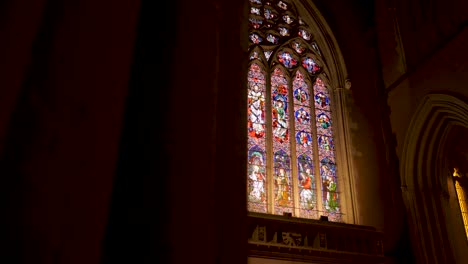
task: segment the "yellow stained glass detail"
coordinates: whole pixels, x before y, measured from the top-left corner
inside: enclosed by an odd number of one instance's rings
[[[454,168],[453,176],[455,180],[455,187],[461,212],[465,230],[465,233],[468,240],[468,218],[467,203],[465,190],[463,188],[460,184],[461,175],[460,174],[457,168]]]

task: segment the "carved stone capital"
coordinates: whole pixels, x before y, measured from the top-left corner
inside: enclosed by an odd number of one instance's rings
[[[345,85],[344,88],[348,90],[351,88],[351,83],[350,79],[346,79],[345,81]]]

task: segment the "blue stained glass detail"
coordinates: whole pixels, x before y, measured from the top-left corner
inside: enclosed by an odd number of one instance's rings
[[[264,8],[264,17],[267,19],[274,19],[278,16],[269,8]]]
[[[312,142],[312,138],[311,134],[305,131],[300,131],[296,133],[296,140],[298,143],[299,144],[305,147],[311,146]]]
[[[279,37],[272,35],[274,34],[269,33],[267,36],[267,41],[273,44],[278,44],[279,42]]]
[[[297,89],[294,92],[294,96],[299,102],[303,103],[307,101],[309,97],[309,96],[306,90],[305,91],[302,87]]]
[[[251,33],[249,36],[250,41],[255,44],[258,44],[262,42],[263,40],[259,35],[255,33]]]
[[[324,108],[329,105],[329,97],[324,94],[325,93],[320,92],[315,95],[315,101],[318,107],[319,106],[320,108]]]
[[[296,66],[298,62],[297,61],[289,52],[283,51],[278,54],[278,59],[284,66],[288,68],[292,68]]]
[[[299,108],[295,113],[295,117],[298,123],[299,122],[301,124],[308,125],[310,121],[310,114],[303,108]]]
[[[307,57],[302,60],[302,65],[309,73],[314,74],[319,73],[317,72],[321,69],[320,68],[315,60],[309,57]]]

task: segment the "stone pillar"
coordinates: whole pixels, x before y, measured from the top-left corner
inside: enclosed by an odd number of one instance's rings
[[[246,231],[246,131],[246,89],[245,84],[247,55],[241,41],[247,41],[246,31],[241,31],[241,16],[245,13],[242,1],[198,1],[184,0],[179,2],[178,10],[178,23],[171,69],[172,79],[169,97],[169,115],[166,144],[169,154],[170,222],[169,226],[171,249],[170,263],[190,263],[194,261],[202,263],[247,263],[246,251],[247,236]]]

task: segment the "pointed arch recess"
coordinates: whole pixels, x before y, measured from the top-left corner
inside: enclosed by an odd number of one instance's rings
[[[403,146],[400,168],[401,187],[410,226],[413,247],[421,263],[443,263],[454,262],[455,254],[454,250],[459,247],[458,243],[452,241],[457,241],[452,231],[453,223],[459,223],[453,220],[454,213],[450,208],[455,199],[448,183],[450,175],[441,161],[444,160],[443,154],[446,147],[447,137],[456,126],[468,127],[468,104],[451,95],[443,94],[430,94],[425,96],[412,118]]]

